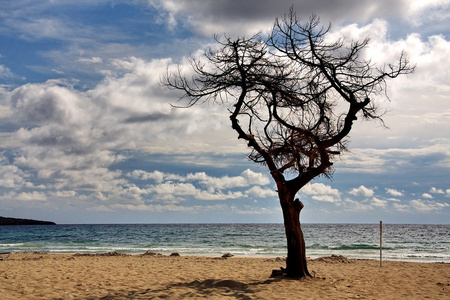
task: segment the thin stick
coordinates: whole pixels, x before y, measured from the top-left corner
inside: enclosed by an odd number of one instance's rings
[[[382,267],[382,221],[380,221],[380,267]]]

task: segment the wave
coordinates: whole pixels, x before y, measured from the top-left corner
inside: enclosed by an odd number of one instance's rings
[[[0,244],[0,247],[19,247],[25,245],[22,243],[15,243],[11,244]]]
[[[306,247],[311,249],[332,250],[379,250],[380,246],[379,245],[359,244],[337,245],[321,245],[316,243]],[[383,247],[383,250],[391,250],[395,248],[387,247]]]

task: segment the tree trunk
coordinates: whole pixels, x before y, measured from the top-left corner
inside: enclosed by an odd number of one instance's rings
[[[287,241],[287,249],[286,272],[288,277],[301,278],[311,276],[307,268],[306,254],[306,250],[303,233],[301,229],[300,218],[300,212],[303,207],[303,203],[298,199],[292,200],[293,196],[291,199],[280,199],[284,220],[284,224]]]

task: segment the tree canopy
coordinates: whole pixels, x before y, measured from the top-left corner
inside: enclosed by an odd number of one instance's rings
[[[231,103],[230,116],[232,127],[238,133],[238,137],[247,141],[252,153],[248,156],[253,161],[267,165],[272,174],[282,174],[288,170],[296,174],[298,180],[305,184],[318,175],[331,173],[334,156],[346,149],[347,137],[354,122],[359,116],[366,119],[381,119],[382,113],[371,98],[381,95],[385,91],[387,78],[393,78],[413,71],[405,55],[401,54],[396,63],[378,67],[370,61],[361,58],[361,52],[369,43],[370,39],[348,42],[342,38],[331,42],[327,38],[330,28],[321,26],[318,16],[311,16],[308,22],[302,23],[292,10],[282,20],[277,19],[269,37],[264,37],[261,33],[248,38],[243,37],[234,39],[229,37],[215,38],[221,46],[217,51],[208,50],[205,54],[206,61],[192,58],[191,63],[194,73],[193,77],[186,77],[181,70],[166,77],[167,86],[184,91],[183,98],[187,99],[188,106],[208,101]]]
[[[277,185],[280,203],[282,207],[288,244],[288,257],[287,262],[288,276],[309,276],[306,266],[303,237],[300,227],[299,214],[304,205],[294,196],[303,186],[321,174],[331,176],[334,158],[346,150],[349,134],[355,121],[360,117],[364,119],[381,119],[383,112],[376,104],[375,97],[386,97],[386,80],[414,71],[404,53],[400,54],[396,63],[379,66],[367,59],[363,59],[364,50],[369,44],[369,38],[350,42],[343,38],[331,41],[329,34],[331,26],[322,26],[318,17],[313,15],[303,24],[292,9],[282,18],[276,20],[270,33],[266,35],[260,33],[250,37],[215,37],[219,46],[218,50],[208,50],[202,59],[190,58],[191,71],[187,73],[181,68],[164,78],[164,83],[171,88],[182,91],[181,99],[186,99],[189,106],[210,101],[229,104],[230,121],[239,138],[246,141],[252,152],[248,156],[252,161],[266,165]]]

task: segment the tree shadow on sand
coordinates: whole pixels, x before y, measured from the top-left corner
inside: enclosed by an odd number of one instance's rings
[[[207,279],[202,281],[196,280],[186,283],[180,283],[168,285],[167,287],[160,289],[148,289],[139,291],[133,290],[116,292],[112,294],[99,298],[92,298],[89,300],[108,300],[131,299],[174,299],[197,298],[226,297],[232,299],[241,299],[246,300],[255,298],[251,296],[254,294],[253,288],[262,285],[270,284],[282,280],[279,278],[271,278],[261,282],[254,282],[248,284],[233,280],[229,280]]]

